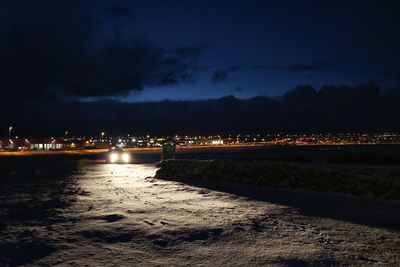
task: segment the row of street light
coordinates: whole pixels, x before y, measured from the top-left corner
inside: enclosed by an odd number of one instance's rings
[[[64,136],[66,140],[67,138],[69,131],[65,131]],[[103,138],[105,134],[105,132],[101,132],[101,137]]]
[[[9,126],[8,129],[8,134],[10,140],[12,136],[12,131],[15,129],[11,126]],[[67,138],[69,131],[65,131],[64,135],[65,139]],[[103,130],[101,133],[101,137],[103,138],[105,134],[105,133]]]

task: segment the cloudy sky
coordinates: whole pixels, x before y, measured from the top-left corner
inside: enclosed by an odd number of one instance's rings
[[[351,85],[375,83],[385,90],[397,87],[400,83],[400,73],[397,66],[400,59],[400,21],[398,1],[181,1],[164,0],[160,1],[30,1],[18,0],[14,1],[3,1],[0,13],[0,45],[2,88],[10,97],[45,98],[58,98],[74,100],[95,100],[109,98],[125,101],[143,101],[205,99],[233,95],[239,98],[247,98],[255,96],[278,96],[300,84],[310,84],[317,88],[323,85]]]
[[[399,130],[400,89],[400,15],[400,1],[295,1],[153,0],[140,1],[106,0],[8,0],[0,0],[0,89],[2,100],[0,107],[0,136],[8,134],[8,127],[13,126],[15,134],[28,136],[61,135],[67,130],[75,134],[97,134],[102,131],[119,134],[132,133],[195,133],[305,131],[312,132],[335,131],[380,131]]]

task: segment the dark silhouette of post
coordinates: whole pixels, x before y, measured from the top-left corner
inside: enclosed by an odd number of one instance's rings
[[[176,145],[175,141],[171,140],[163,143],[162,150],[162,155],[161,160],[174,159],[175,159]]]
[[[12,136],[11,132],[12,133],[13,128],[11,125],[9,128],[9,138],[10,140]]]

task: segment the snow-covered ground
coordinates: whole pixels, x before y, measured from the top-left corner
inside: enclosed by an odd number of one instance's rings
[[[31,245],[26,251],[37,253],[27,265],[96,266],[256,266],[275,265],[280,266],[335,265],[377,265],[400,266],[400,203],[360,199],[338,195],[327,195],[302,191],[286,191],[220,184],[188,184],[152,179],[157,169],[153,164],[139,164],[119,165],[82,162],[73,174],[74,178],[70,189],[65,189],[64,198],[72,201],[70,206],[59,209],[59,214],[45,222],[33,225],[16,225],[6,229],[3,237],[9,244],[29,240]]]

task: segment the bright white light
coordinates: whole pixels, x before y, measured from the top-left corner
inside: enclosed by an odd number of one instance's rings
[[[130,160],[130,155],[127,153],[123,153],[121,157],[122,157],[122,160],[126,163],[128,163]]]
[[[118,159],[118,154],[116,153],[112,153],[110,156],[110,161],[111,163],[115,163]]]

